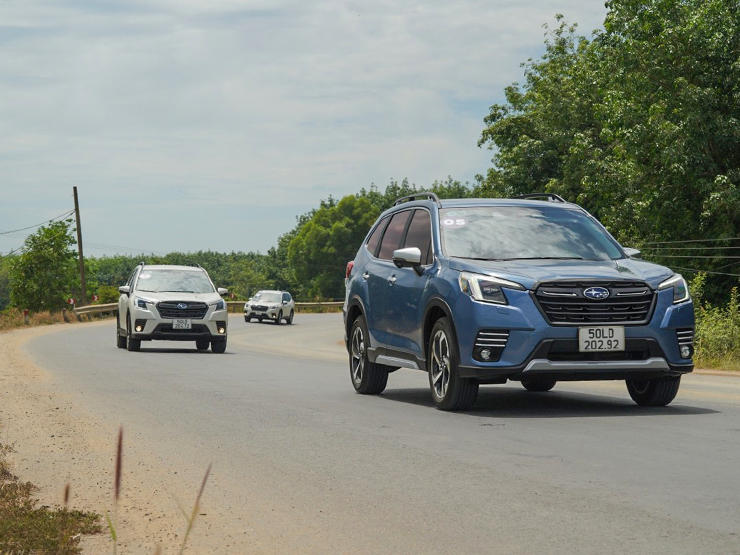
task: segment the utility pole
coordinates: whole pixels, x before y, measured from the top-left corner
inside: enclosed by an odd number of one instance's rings
[[[78,247],[79,267],[81,283],[81,302],[77,305],[82,306],[87,305],[86,284],[83,251],[82,237],[80,213],[78,199],[77,186],[73,187],[74,203],[76,220],[77,240]]]

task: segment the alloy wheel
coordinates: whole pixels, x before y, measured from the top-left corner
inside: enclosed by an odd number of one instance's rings
[[[444,399],[447,393],[450,379],[450,351],[448,338],[443,330],[438,330],[433,339],[432,348],[432,360],[431,369],[432,385],[435,394],[438,399]]]
[[[360,384],[362,379],[365,363],[365,342],[362,327],[358,326],[354,330],[351,342],[351,365],[352,379],[356,384]]]

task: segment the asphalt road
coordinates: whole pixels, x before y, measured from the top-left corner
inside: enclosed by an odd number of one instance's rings
[[[190,481],[196,491],[204,468],[212,461],[214,465],[203,502],[208,508],[193,540],[193,553],[351,553],[355,554],[488,553],[740,553],[740,376],[687,375],[676,400],[666,408],[637,408],[621,382],[559,383],[551,393],[530,393],[515,383],[482,387],[473,411],[449,414],[433,409],[425,373],[403,369],[391,375],[385,393],[379,396],[360,396],[353,391],[342,344],[341,315],[298,315],[293,326],[249,323],[237,315],[231,320],[226,354],[198,353],[191,343],[145,342],[138,354],[115,348],[114,324],[75,326],[28,342],[26,352],[51,375],[51,386],[80,404],[103,425],[122,423],[150,472]]]

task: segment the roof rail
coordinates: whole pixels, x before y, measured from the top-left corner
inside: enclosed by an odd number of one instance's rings
[[[416,200],[420,198],[425,198],[434,201],[440,207],[440,200],[436,194],[432,192],[421,192],[415,194],[406,196],[399,198],[394,202],[393,206],[396,206],[404,202],[409,201]]]
[[[531,199],[544,198],[551,202],[555,202],[566,203],[568,202],[558,195],[553,193],[529,193],[531,194],[519,195],[512,198],[521,199]]]

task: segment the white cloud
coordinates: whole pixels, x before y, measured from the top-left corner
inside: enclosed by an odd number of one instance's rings
[[[560,10],[586,33],[603,22],[604,5],[573,0],[503,1],[287,1],[190,0],[35,2],[8,0],[0,3],[0,167],[4,202],[0,206],[0,229],[12,229],[65,209],[75,184],[90,215],[82,224],[89,242],[143,246],[157,251],[212,249],[266,249],[295,223],[293,210],[305,211],[323,198],[351,193],[374,182],[382,187],[392,178],[426,184],[449,175],[464,181],[488,168],[490,153],[475,146],[489,105],[502,100],[503,86],[521,78],[520,62],[542,54],[543,25]],[[217,227],[173,234],[152,216],[174,206],[187,221],[198,221],[211,212],[220,214]],[[0,241],[0,253],[16,246]]]

